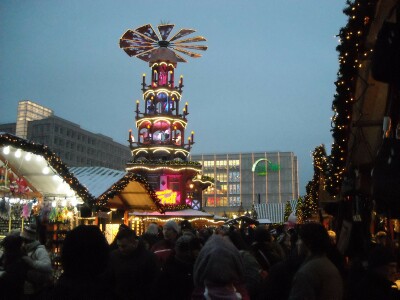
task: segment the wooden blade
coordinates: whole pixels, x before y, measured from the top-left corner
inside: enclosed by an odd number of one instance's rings
[[[149,38],[153,41],[155,42],[159,41],[159,37],[158,36],[152,27],[151,24],[147,24],[135,29],[135,31]]]
[[[187,35],[188,35],[192,33],[196,31],[192,29],[180,29],[180,31],[171,38],[170,41],[171,42],[180,38]]]
[[[193,42],[200,42],[205,41],[207,40],[203,37],[201,36],[197,36],[195,37],[189,38],[175,42],[174,44],[188,43]]]
[[[186,50],[178,47],[174,47],[173,49],[189,56],[193,58],[198,58],[202,56],[200,54],[189,51]]]
[[[165,24],[163,25],[158,25],[158,30],[162,39],[162,40],[166,40],[171,32],[175,25],[171,24]]]
[[[206,51],[208,48],[208,46],[202,45],[192,45],[176,44],[173,46],[181,48],[190,49]]]

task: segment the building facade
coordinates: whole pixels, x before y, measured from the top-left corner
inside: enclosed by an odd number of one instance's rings
[[[214,178],[214,185],[203,192],[202,199],[202,208],[208,212],[221,215],[225,213],[229,216],[235,215],[242,206],[245,211],[251,210],[254,204],[271,203],[285,203],[290,200],[297,199],[299,195],[298,165],[297,158],[293,152],[261,152],[257,153],[215,154],[208,154],[192,155],[190,160],[202,163],[202,175]]]
[[[120,170],[124,170],[126,164],[131,158],[129,147],[116,142],[112,138],[99,134],[93,133],[82,128],[78,125],[62,118],[55,116],[51,110],[30,101],[20,101],[18,108],[17,124],[6,124],[0,125],[0,131],[7,132],[38,143],[46,145],[61,158],[64,163],[70,167],[91,166],[97,166]]]
[[[23,100],[18,103],[16,130],[15,134],[20,137],[26,139],[28,136],[28,124],[30,121],[39,120],[52,116],[53,116],[53,111],[50,109],[40,105],[28,100]]]

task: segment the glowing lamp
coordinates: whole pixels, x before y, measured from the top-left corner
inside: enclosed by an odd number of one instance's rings
[[[42,173],[46,175],[49,174],[50,170],[49,167],[45,167],[44,169],[43,167]]]
[[[129,129],[129,135],[128,140],[131,144],[134,140],[134,139],[132,135],[132,129]]]
[[[21,150],[19,148],[15,153],[15,157],[20,158],[22,154]]]
[[[8,146],[4,148],[3,151],[4,154],[7,155],[10,153],[10,147]]]
[[[145,85],[145,78],[146,74],[143,74],[143,78],[142,76],[143,80],[142,84]]]

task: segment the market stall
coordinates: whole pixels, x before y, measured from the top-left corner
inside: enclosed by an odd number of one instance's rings
[[[74,167],[70,169],[81,183],[85,185],[96,199],[95,207],[97,212],[92,216],[98,220],[98,223],[104,232],[108,241],[111,242],[115,236],[120,224],[124,223],[127,225],[134,226],[134,224],[130,224],[129,212],[133,211],[150,212],[162,212],[163,208],[156,194],[147,182],[142,176],[133,173],[101,167]]]
[[[95,199],[67,168],[56,154],[50,151],[48,147],[5,133],[0,133],[0,233],[2,237],[12,230],[19,230],[31,223],[35,223],[38,229],[38,238],[48,249],[55,265],[57,265],[60,248],[66,233],[71,229],[83,221],[80,212],[81,206],[89,206],[93,204]]]

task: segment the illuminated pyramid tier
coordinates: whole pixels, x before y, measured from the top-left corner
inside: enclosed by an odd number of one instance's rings
[[[193,206],[194,185],[192,179],[197,178],[202,166],[196,162],[188,162],[188,157],[194,142],[194,131],[188,137],[185,132],[187,125],[188,103],[182,104],[183,77],[176,78],[175,72],[178,62],[187,62],[179,53],[195,58],[202,57],[191,50],[206,50],[207,46],[191,44],[195,42],[205,41],[205,37],[182,38],[194,32],[192,29],[181,29],[172,38],[168,39],[174,25],[168,24],[158,26],[157,34],[149,23],[134,30],[127,30],[120,39],[120,47],[130,56],[136,57],[149,63],[151,74],[147,80],[144,73],[142,80],[142,105],[138,99],[136,105],[135,116],[137,132],[136,139],[130,130],[129,135],[129,141],[133,160],[127,164],[127,171],[138,173],[146,177],[148,181],[157,192],[162,203],[174,205],[185,204]]]
[[[175,68],[177,64],[177,60],[174,53],[169,49],[165,48],[161,48],[154,51],[150,60],[151,74],[150,84],[147,86],[145,75],[143,75],[142,89],[143,93],[144,110],[140,112],[140,102],[136,101],[136,116],[137,138],[136,143],[131,134],[129,140],[134,161],[147,160],[156,160],[160,159],[164,161],[174,160],[185,161],[194,142],[194,135],[193,131],[186,141],[185,131],[187,124],[188,106],[187,102],[181,110],[181,103],[183,83],[183,76],[175,85]]]

